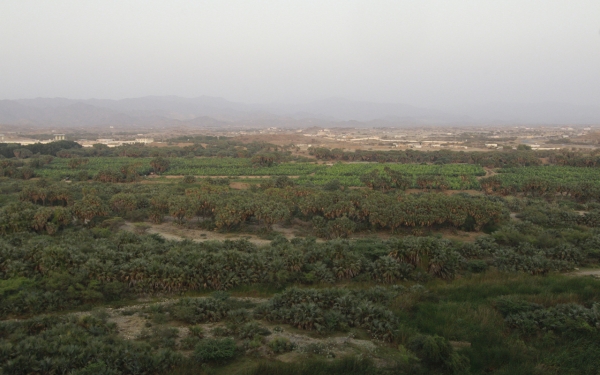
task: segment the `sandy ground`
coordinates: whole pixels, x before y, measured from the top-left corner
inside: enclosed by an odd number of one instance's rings
[[[260,246],[270,244],[271,240],[262,239],[255,235],[244,233],[222,233],[214,231],[199,229],[189,229],[175,224],[171,222],[165,222],[161,224],[143,223],[148,226],[146,233],[153,234],[158,234],[168,240],[174,240],[179,241],[187,239],[197,242],[201,242],[213,240],[217,241],[246,239],[250,242]],[[288,239],[296,238],[293,228],[285,228],[278,225],[274,225],[273,230],[283,235]],[[122,229],[135,232],[136,227],[131,223],[125,223],[122,227]]]
[[[582,270],[577,270],[574,272],[569,273],[568,275],[575,276],[590,276],[595,278],[600,279],[600,269],[586,269]]]
[[[379,345],[377,341],[358,339],[351,333],[333,337],[320,337],[315,331],[302,331],[285,324],[275,324],[264,321],[256,321],[262,326],[268,329],[272,333],[265,337],[263,346],[257,351],[261,356],[272,357],[283,362],[294,362],[318,348],[319,354],[328,356],[332,354],[336,357],[354,354],[361,354],[376,357],[375,353]],[[127,340],[137,340],[144,329],[160,326],[174,328],[178,330],[177,342],[185,337],[189,331],[188,327],[176,322],[157,325],[151,321],[145,311],[150,306],[170,304],[178,299],[165,299],[153,302],[144,302],[142,298],[140,304],[118,308],[103,308],[96,311],[108,314],[107,320],[116,324],[118,335]],[[276,338],[286,338],[296,347],[292,352],[276,355],[265,345]],[[199,324],[203,329],[205,337],[215,337],[213,330],[226,327],[226,322],[222,322]],[[232,297],[237,299],[250,301],[258,304],[266,302],[266,298],[240,297]],[[80,316],[89,314],[89,312],[77,312],[70,315]]]
[[[478,179],[485,178],[495,176],[493,175],[497,175],[497,171],[496,173],[492,168],[484,167],[485,173],[486,173],[485,176],[481,176],[476,178]]]
[[[180,241],[185,240],[191,240],[195,242],[213,241],[236,240],[245,239],[254,244],[261,246],[270,244],[271,240],[261,238],[251,233],[222,233],[214,231],[199,229],[189,229],[176,224],[171,221],[168,221],[161,224],[143,223],[148,226],[146,233],[151,234],[158,234],[168,240]],[[474,242],[479,236],[485,236],[485,234],[480,232],[472,232],[456,231],[445,229],[437,232],[441,234],[443,238],[468,242]],[[284,227],[278,224],[273,225],[273,230],[289,240],[298,237],[296,233],[303,230],[307,223],[303,223],[289,227]],[[376,232],[378,233],[362,232],[355,233],[348,239],[360,239],[377,237],[378,239],[385,240],[398,236],[388,231]],[[135,224],[127,222],[120,229],[136,232]],[[326,241],[323,239],[317,239],[318,244]]]
[[[259,175],[237,176],[230,176],[222,175],[224,176],[204,175],[196,175],[195,178],[199,178],[203,179],[204,178],[208,179],[215,178],[213,179],[223,178],[227,178],[231,177],[237,179],[269,179],[273,177],[278,177],[280,176],[263,175]],[[169,179],[182,179],[185,175],[151,175],[146,177],[149,179],[164,178]],[[289,179],[297,179],[301,177],[297,175],[292,175],[288,176]]]

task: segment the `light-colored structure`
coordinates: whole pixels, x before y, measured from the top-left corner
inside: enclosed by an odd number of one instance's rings
[[[153,138],[143,137],[141,138],[136,138],[135,141],[137,143],[141,143],[146,144],[155,142]]]
[[[54,141],[66,140],[65,139],[65,134],[55,134],[54,137]]]

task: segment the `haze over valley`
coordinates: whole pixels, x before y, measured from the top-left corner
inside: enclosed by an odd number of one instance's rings
[[[278,0],[21,0],[0,2],[0,375],[153,375],[600,375],[600,0],[322,0],[318,1]]]
[[[0,124],[51,127],[77,127],[108,125],[146,127],[169,126],[212,127],[216,126],[259,127],[281,126],[286,127],[328,126],[342,126],[349,121],[355,126],[367,127],[376,125],[397,126],[440,125],[583,125],[600,124],[600,106],[585,106],[551,102],[530,104],[508,103],[491,103],[446,111],[433,108],[426,108],[396,103],[383,103],[356,101],[340,98],[333,98],[301,104],[253,104],[234,102],[215,97],[204,96],[193,98],[186,98],[174,96],[151,96],[117,100],[96,99],[80,100],[60,98],[39,98],[0,101]]]

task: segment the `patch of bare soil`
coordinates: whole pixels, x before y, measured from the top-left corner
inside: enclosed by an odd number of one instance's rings
[[[145,327],[146,319],[142,317],[137,313],[130,315],[124,315],[115,313],[110,316],[108,320],[115,323],[117,327],[119,335],[125,339],[130,340],[137,338]]]
[[[448,196],[464,193],[475,196],[482,195],[483,193],[482,191],[474,190],[445,190],[443,191],[435,191],[433,192],[442,193]],[[416,194],[425,192],[424,190],[418,189],[408,189],[407,188],[406,193],[412,194]]]
[[[268,245],[271,241],[266,239],[262,239],[253,234],[237,233],[222,233],[214,231],[199,229],[189,229],[171,222],[166,222],[161,224],[144,223],[149,226],[145,233],[154,234],[158,234],[168,240],[172,240],[179,241],[187,239],[197,242],[201,242],[213,240],[217,241],[245,239],[257,245]],[[296,237],[292,228],[287,228],[274,224],[273,229],[289,239]],[[127,222],[120,228],[130,231],[135,232],[135,224]]]
[[[484,235],[482,232],[473,232],[455,231],[445,230],[441,231],[442,237],[448,239],[452,240],[456,240],[464,242],[475,242],[476,239]]]
[[[132,340],[137,338],[145,327],[147,321],[144,317],[140,315],[138,311],[143,308],[152,305],[162,305],[174,302],[177,299],[166,299],[158,302],[146,302],[130,306],[118,308],[105,308],[101,310],[107,314],[108,314],[108,321],[116,324],[118,333],[121,337],[128,340]],[[78,312],[73,315],[80,315],[89,314],[89,312]],[[142,298],[139,302],[145,301]]]
[[[484,168],[484,169],[486,173],[485,177],[491,177],[497,175],[497,173],[494,169],[490,168]]]
[[[177,299],[168,299],[158,302],[140,304],[116,309],[108,308],[104,310],[108,315],[108,321],[116,323],[119,335],[128,340],[135,339],[139,336],[142,331],[146,326],[147,319],[138,312],[144,308],[153,305],[163,305],[173,303]],[[259,304],[265,302],[269,299],[264,298],[248,297],[236,297],[237,300],[248,301]],[[208,336],[212,336],[210,333],[213,328],[224,325],[224,323],[208,323],[203,325]],[[183,337],[188,331],[188,327],[174,327],[180,331],[179,337]]]
[[[465,348],[469,348],[471,347],[471,343],[470,342],[460,341],[450,341],[450,344],[454,349],[459,350]]]
[[[320,354],[328,356],[332,354],[336,357],[359,353],[371,355],[376,351],[377,346],[373,341],[357,339],[351,335],[339,337],[315,337],[313,332],[300,333],[295,329],[284,325],[286,328],[270,323],[262,321],[260,323],[273,333],[266,338],[266,342],[279,338],[285,338],[295,345],[294,351],[276,356],[275,359],[285,362],[293,362],[299,360],[304,354]],[[109,308],[103,310],[108,314],[108,321],[116,323],[119,336],[130,341],[138,338],[146,326],[148,319],[144,315],[143,308],[151,305],[172,303],[175,299],[168,299],[163,301],[113,309]],[[221,329],[227,326],[225,322],[209,323],[199,324],[203,329],[206,337],[215,337],[215,329]],[[170,326],[179,330],[179,339],[183,338],[189,331],[188,326]],[[268,300],[264,298],[244,297],[235,297],[237,299],[260,303]],[[270,356],[274,354],[265,346],[261,352],[263,356]]]
[[[600,279],[600,269],[589,269],[585,270],[577,270],[574,272],[569,273],[568,275],[575,276],[589,276],[598,279]]]
[[[208,179],[215,178],[228,178],[230,177],[238,179],[269,179],[273,177],[277,177],[278,176],[266,175],[257,175],[235,176],[230,176],[224,175],[218,176],[210,175],[196,175],[195,178],[204,178]],[[168,179],[182,179],[185,175],[150,175],[146,177],[149,179],[161,178],[160,177]],[[297,179],[301,177],[298,175],[292,175],[288,176],[289,179]]]
[[[294,351],[282,354],[274,358],[283,362],[292,362],[296,361],[304,354],[323,354],[327,355],[332,354],[336,357],[345,356],[352,354],[372,354],[376,351],[377,346],[373,341],[367,340],[357,339],[350,336],[336,337],[312,337],[306,334],[301,334],[287,329],[283,329],[268,336],[268,342],[277,338],[285,338],[295,345]],[[274,328],[270,325],[265,325],[272,331]]]
[[[250,184],[246,183],[237,182],[233,182],[229,184],[230,188],[238,190],[245,190],[249,188],[250,186]]]

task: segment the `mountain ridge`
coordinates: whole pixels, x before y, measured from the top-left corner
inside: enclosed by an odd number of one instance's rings
[[[0,100],[0,123],[9,125],[24,124],[35,126],[85,126],[124,125],[149,126],[156,125],[223,126],[238,124],[264,125],[272,126],[278,122],[300,126],[307,124],[314,125],[314,121],[323,123],[352,122],[368,123],[375,121],[393,126],[422,125],[471,125],[484,123],[495,124],[600,124],[600,107],[548,102],[536,103],[490,103],[463,106],[447,110],[415,106],[407,104],[351,100],[339,97],[333,97],[300,104],[273,103],[269,104],[249,104],[230,101],[220,97],[202,96],[187,98],[176,96],[146,96],[137,98],[114,99],[97,99],[39,98],[8,100]]]

